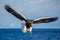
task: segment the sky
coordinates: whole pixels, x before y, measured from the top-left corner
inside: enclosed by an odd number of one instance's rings
[[[49,28],[54,29],[60,29],[60,20],[59,22],[60,18],[60,0],[0,0],[0,28],[21,28],[22,25],[20,24],[24,23],[25,23],[25,22],[18,19],[12,15],[7,12],[4,8],[5,5],[8,5],[12,8],[18,12],[21,12],[25,17],[30,19],[31,20],[38,19],[36,18],[49,17],[59,17],[59,19],[58,20],[54,22],[48,23],[44,24],[46,23],[36,24],[31,27],[36,28],[42,29],[40,28],[45,29],[43,28],[47,29],[51,29]]]

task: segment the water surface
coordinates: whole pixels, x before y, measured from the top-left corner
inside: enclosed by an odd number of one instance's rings
[[[0,40],[60,40],[60,29],[33,29],[31,36],[29,32],[25,33],[23,33],[21,29],[0,29]]]

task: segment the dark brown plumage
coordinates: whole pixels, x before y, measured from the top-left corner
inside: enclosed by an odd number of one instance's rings
[[[50,18],[44,18],[36,20],[30,20],[25,17],[21,14],[20,14],[14,10],[8,5],[4,5],[6,6],[4,7],[6,11],[7,11],[16,17],[21,20],[23,20],[27,23],[25,24],[27,28],[33,27],[32,26],[32,24],[43,23],[47,23],[55,21],[59,18],[58,17]]]

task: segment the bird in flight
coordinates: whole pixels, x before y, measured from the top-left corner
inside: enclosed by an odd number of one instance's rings
[[[23,32],[26,33],[28,31],[30,31],[31,34],[32,30],[32,24],[36,24],[43,23],[48,23],[56,21],[58,18],[59,17],[55,17],[51,18],[50,17],[40,18],[34,20],[30,20],[28,19],[20,13],[17,12],[8,5],[5,5],[4,7],[6,11],[7,11],[13,15],[17,18],[26,22],[23,26],[22,24]]]

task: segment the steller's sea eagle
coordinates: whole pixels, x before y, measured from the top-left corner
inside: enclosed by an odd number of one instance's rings
[[[23,32],[25,33],[29,30],[31,34],[32,30],[32,24],[45,23],[49,23],[57,20],[58,18],[59,17],[47,18],[49,17],[43,18],[39,18],[35,20],[30,20],[28,19],[20,13],[19,13],[12,9],[9,5],[5,5],[5,7],[4,7],[6,10],[7,11],[16,17],[21,20],[24,20],[26,22],[24,26],[23,24],[24,29],[23,27]]]

